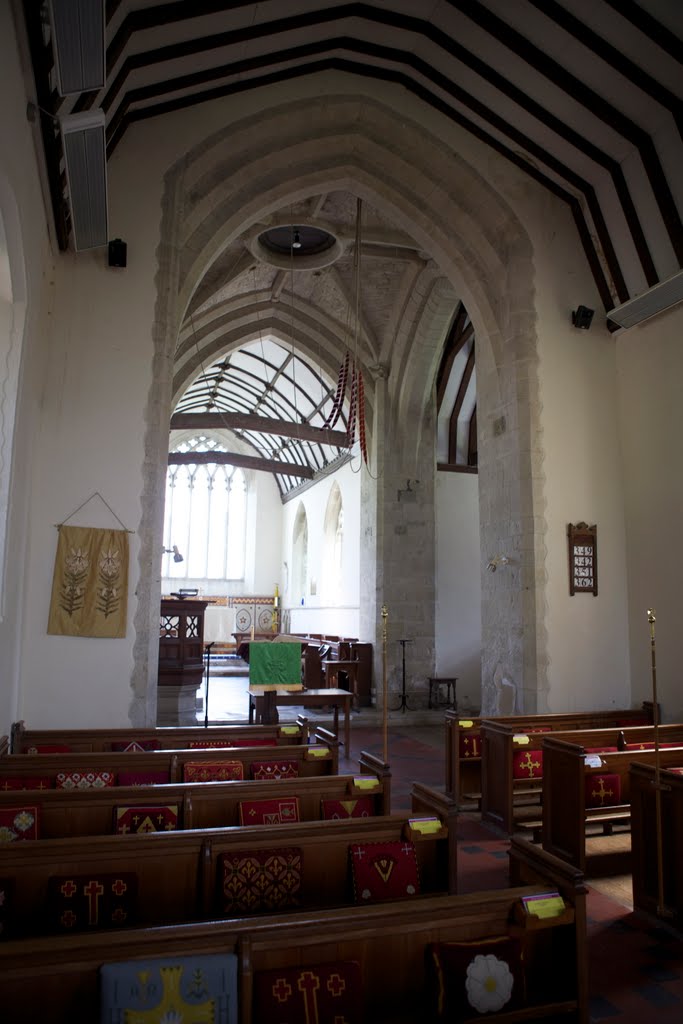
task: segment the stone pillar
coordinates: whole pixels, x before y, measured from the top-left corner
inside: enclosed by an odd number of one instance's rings
[[[398,704],[402,687],[402,638],[412,641],[406,646],[406,688],[411,708],[427,706],[428,677],[433,674],[435,655],[435,591],[434,560],[435,528],[434,506],[435,432],[432,407],[427,410],[420,428],[417,459],[410,424],[399,425],[390,411],[386,378],[380,375],[377,381],[373,441],[373,480],[368,478],[362,490],[361,534],[361,589],[362,629],[374,637],[375,649],[374,671],[376,705],[382,706],[382,604],[388,608],[387,674],[390,709]]]
[[[479,483],[482,560],[482,715],[499,715],[547,711],[547,664],[545,616],[545,539],[543,455],[533,292],[520,288],[511,292],[516,307],[508,316],[508,333],[500,347],[499,364],[484,372],[477,357],[477,407],[487,413],[479,419]],[[502,555],[510,561],[487,570],[488,561]],[[517,266],[519,280],[530,278],[528,272]]]

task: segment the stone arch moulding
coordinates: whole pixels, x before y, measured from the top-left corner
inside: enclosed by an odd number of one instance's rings
[[[505,201],[457,151],[457,131],[446,125],[439,138],[393,108],[363,96],[343,94],[284,103],[229,124],[184,155],[165,175],[158,263],[152,383],[149,396],[141,525],[140,573],[147,576],[163,519],[163,478],[172,387],[173,355],[185,310],[207,267],[238,232],[286,203],[334,189],[349,190],[373,204],[413,236],[432,258],[467,306],[486,365],[492,367],[480,394],[482,431],[488,419],[505,413],[508,418],[507,451],[519,481],[515,500],[542,513],[538,481],[531,481],[531,425],[528,417],[516,415],[520,381],[537,380],[535,320],[525,314],[534,308],[532,249],[526,230]],[[484,645],[491,635],[493,659],[483,665],[482,694],[489,694],[496,672],[527,694],[527,711],[545,689],[545,652],[537,649],[536,608],[544,594],[523,598],[521,576],[507,638],[495,633],[496,594],[483,597],[482,622]],[[158,584],[140,590],[136,627],[132,721],[148,720],[155,709],[156,674],[154,656],[158,618]],[[482,543],[506,540],[513,517],[531,523],[535,516],[515,514],[506,495],[495,495],[497,453],[481,445],[480,482],[494,515],[482,525]],[[534,552],[532,537],[515,538],[523,550]],[[531,579],[540,580],[539,565],[530,565]],[[506,348],[513,346],[519,358],[506,359]],[[519,352],[532,353],[520,361]]]

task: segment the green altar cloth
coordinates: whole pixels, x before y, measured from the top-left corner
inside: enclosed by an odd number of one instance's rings
[[[249,683],[251,687],[301,688],[301,643],[269,641],[266,642],[251,642],[249,646]]]

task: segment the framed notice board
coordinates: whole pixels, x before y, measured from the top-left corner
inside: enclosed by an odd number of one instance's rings
[[[569,584],[571,596],[580,593],[598,594],[597,533],[597,527],[581,523],[567,525],[569,565]]]

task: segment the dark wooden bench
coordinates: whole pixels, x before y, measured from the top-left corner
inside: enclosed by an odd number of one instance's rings
[[[197,749],[159,750],[143,752],[99,752],[35,754],[11,754],[0,759],[0,790],[17,787],[8,785],[9,780],[47,777],[53,786],[59,773],[68,772],[111,772],[117,779],[120,772],[135,773],[166,773],[168,782],[183,782],[183,767],[188,762],[204,764],[220,761],[237,761],[242,763],[244,778],[250,778],[253,764],[257,762],[280,761],[295,762],[299,776],[338,775],[338,743],[332,734],[322,727],[317,727],[313,735],[314,743],[272,747],[241,747],[221,749]]]
[[[240,825],[240,804],[245,801],[296,798],[301,822],[322,819],[322,800],[350,801],[365,796],[371,799],[373,815],[385,815],[391,812],[391,775],[389,766],[373,755],[363,752],[359,760],[359,774],[287,779],[279,780],[275,793],[271,781],[180,783],[79,790],[0,791],[0,816],[10,808],[37,808],[39,839],[114,834],[115,808],[130,807],[139,808],[170,805],[177,808],[179,829],[202,829]]]
[[[660,772],[661,878],[661,894],[663,900],[660,906],[660,887],[657,839],[656,784],[656,767],[636,760],[629,768],[632,823],[632,869],[634,909],[659,918],[681,931],[683,927],[683,774],[665,768]],[[683,768],[683,758],[676,767]]]
[[[23,721],[14,722],[11,732],[11,752],[15,754],[40,752],[40,747],[67,746],[70,752],[92,752],[119,749],[122,743],[157,744],[156,749],[165,750],[190,748],[203,744],[207,746],[230,747],[236,740],[239,745],[246,745],[244,741],[253,740],[250,745],[257,746],[263,741],[274,742],[279,745],[307,744],[309,736],[308,719],[300,715],[295,723],[280,725],[265,725],[249,723],[206,727],[178,727],[99,729],[27,729]]]
[[[546,728],[551,731],[637,724],[651,724],[653,720],[653,706],[651,702],[643,702],[642,707],[629,709],[565,713],[495,717],[472,717],[454,710],[447,711],[445,715],[445,791],[455,800],[459,807],[467,807],[480,801],[482,788],[480,729],[482,721],[493,721],[508,725],[519,731],[536,728]]]
[[[510,835],[528,812],[529,796],[535,797],[536,808],[531,812],[535,818],[543,818],[540,803],[543,788],[542,775],[544,768],[544,741],[549,736],[560,736],[565,740],[592,748],[613,747],[618,748],[629,743],[652,742],[654,726],[627,726],[564,730],[534,733],[497,721],[483,721],[481,728],[482,760],[482,793],[481,806],[482,820]],[[683,725],[660,726],[662,742],[683,741]],[[514,764],[530,765],[535,777],[526,779],[515,778]]]
[[[600,817],[606,815],[616,823],[627,824],[632,814],[630,784],[630,766],[635,761],[654,765],[655,750],[626,750],[590,755],[600,761],[599,767],[586,766],[586,750],[600,746],[592,741],[592,734],[583,734],[583,743],[570,741],[560,736],[545,737],[543,743],[544,757],[542,839],[544,849],[590,875],[595,869],[592,854],[586,847],[587,827],[593,822],[600,824]],[[595,779],[596,790],[601,786],[599,780],[613,774],[619,778],[621,792],[618,804],[593,808],[586,806],[586,779]],[[666,748],[659,750],[660,763],[665,766],[683,765],[683,739],[680,747]],[[621,871],[630,871],[630,849],[613,858]],[[664,735],[671,726],[664,726],[659,731]]]
[[[99,974],[102,963],[230,952],[239,956],[239,1024],[259,1024],[253,1013],[253,996],[259,985],[261,971],[285,967],[305,967],[331,961],[351,960],[360,962],[364,1018],[382,1024],[408,1024],[425,1019],[425,947],[432,942],[475,942],[495,936],[510,936],[519,941],[527,968],[528,1006],[505,1014],[507,1024],[530,1019],[562,1020],[572,1024],[588,1024],[585,887],[580,874],[535,847],[512,840],[510,854],[513,888],[460,895],[437,895],[388,903],[152,928],[136,928],[3,942],[0,964],[4,1014],[15,1024],[31,1024],[44,1019],[47,1007],[51,1020],[69,1020],[70,1024],[90,1024],[99,1018]],[[520,916],[521,899],[553,889],[560,892],[567,908],[561,916],[543,921]]]
[[[221,909],[221,856],[297,849],[302,863],[298,903],[302,908],[340,906],[350,902],[349,845],[355,843],[380,843],[408,840],[414,841],[422,893],[455,893],[457,886],[457,858],[455,814],[441,818],[442,797],[434,793],[433,817],[437,819],[437,833],[423,835],[411,827],[407,815],[389,815],[370,818],[322,821],[136,834],[74,837],[10,843],[0,849],[0,879],[10,880],[12,928],[22,936],[40,934],[50,927],[46,914],[54,877],[66,880],[83,876],[94,876],[98,887],[107,876],[113,885],[122,874],[136,876],[123,881],[137,887],[134,922],[147,927],[227,916]],[[423,786],[420,797],[420,816],[424,813],[427,790]]]

